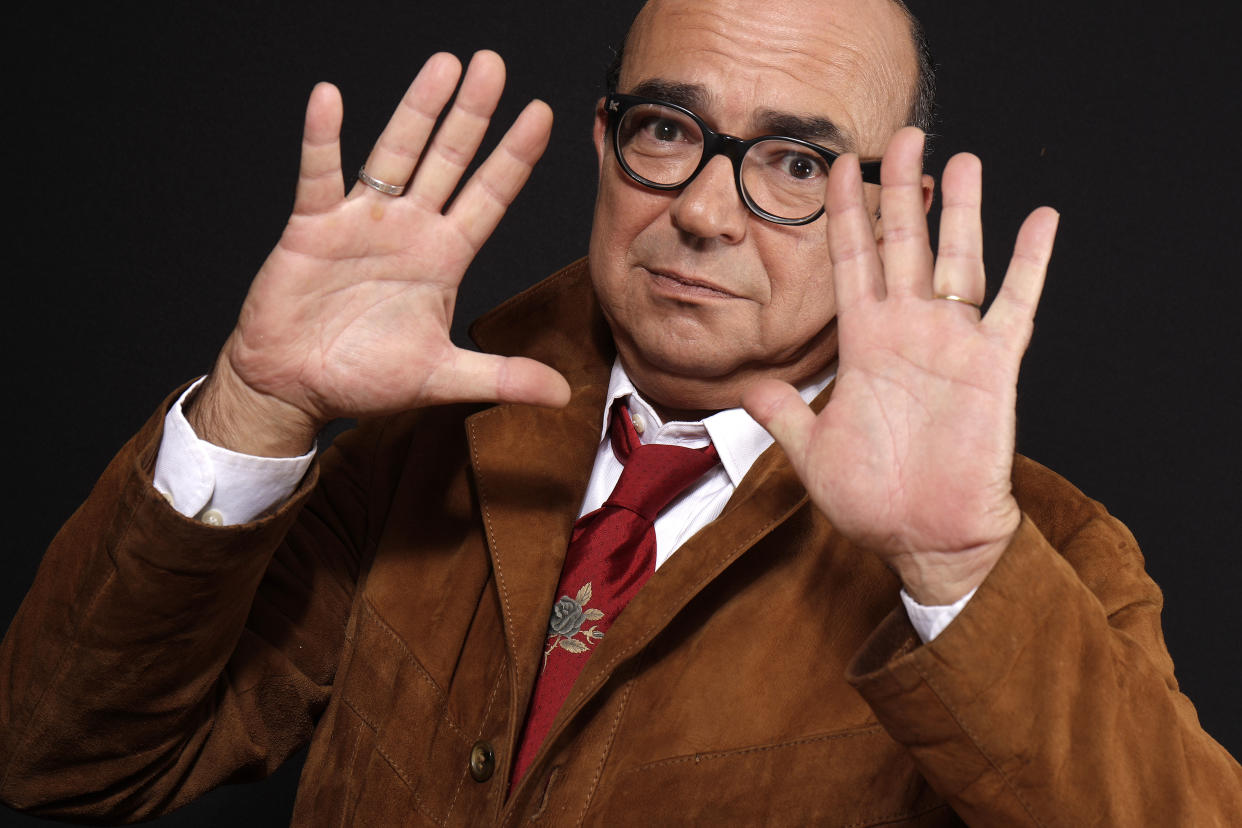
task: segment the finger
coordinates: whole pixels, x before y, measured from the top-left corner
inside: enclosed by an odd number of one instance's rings
[[[496,148],[470,179],[448,214],[475,250],[479,249],[493,231],[503,215],[529,177],[534,165],[541,156],[549,140],[552,122],[552,111],[544,102],[536,100],[527,105]]]
[[[313,90],[308,102],[303,135],[299,173],[293,210],[294,214],[314,214],[328,209],[344,196],[344,188],[341,170],[339,136],[342,119],[342,103],[339,91],[333,84],[319,83]]]
[[[367,174],[380,181],[395,185],[403,185],[409,180],[421,156],[441,111],[451,98],[461,72],[460,62],[452,54],[438,53],[429,58],[411,84],[377,141],[364,165]],[[352,197],[377,191],[359,181],[351,192]]]
[[[458,349],[455,358],[429,379],[426,388],[430,399],[439,402],[497,402],[531,404],[552,407],[563,407],[570,399],[570,386],[562,375],[550,367],[533,359],[518,357],[504,357]]]
[[[1018,233],[1012,258],[1003,283],[984,320],[985,327],[1008,339],[1020,350],[1024,350],[1030,338],[1036,307],[1042,291],[1060,217],[1051,207],[1041,207],[1033,212],[1024,222]]]
[[[954,295],[979,305],[984,301],[986,287],[983,254],[981,215],[982,181],[982,164],[976,156],[966,153],[954,155],[946,166],[942,189],[943,197],[938,250],[934,271],[934,292],[938,295]]]
[[[768,379],[757,382],[744,392],[742,402],[744,408],[760,425],[764,427],[781,446],[797,469],[806,454],[816,415],[791,385],[775,380]]]
[[[847,154],[835,161],[830,170],[826,195],[827,232],[834,291],[838,311],[846,310],[862,302],[884,298],[883,268],[877,250],[870,214],[865,201],[857,155]]]
[[[881,170],[881,202],[884,278],[886,295],[912,296],[929,299],[932,292],[932,269],[933,259],[930,247],[923,192],[922,163],[925,139],[921,129],[906,127],[896,133],[890,141],[883,158]]]
[[[443,122],[417,172],[411,190],[411,196],[420,200],[429,209],[439,212],[458,184],[483,139],[504,87],[505,79],[505,65],[497,53],[485,50],[475,53],[451,109]]]

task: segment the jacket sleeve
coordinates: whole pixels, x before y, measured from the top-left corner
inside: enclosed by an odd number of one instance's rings
[[[0,649],[0,797],[11,806],[39,814],[84,819],[140,820],[170,810],[221,783],[264,776],[308,740],[315,720],[325,705],[344,638],[361,558],[366,554],[376,504],[370,501],[373,453],[385,450],[383,427],[362,430],[313,466],[289,503],[251,524],[216,529],[181,516],[151,487],[151,472],[165,412],[161,408],[111,462],[91,494],[54,539]]]
[[[900,610],[886,618],[854,660],[848,676],[892,736],[908,748],[926,778],[968,824],[980,826],[1053,825],[1233,825],[1242,810],[1242,766],[1201,729],[1193,704],[1179,692],[1160,626],[1161,592],[1146,573],[1136,542],[1123,525],[1052,472],[1019,457],[1014,488],[1025,514],[1016,538],[959,617],[933,641],[923,646]]]

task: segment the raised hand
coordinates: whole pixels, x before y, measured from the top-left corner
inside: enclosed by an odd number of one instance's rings
[[[433,55],[419,72],[366,161],[365,172],[378,181],[409,186],[399,198],[358,182],[346,195],[338,145],[343,108],[338,90],[329,84],[317,85],[308,102],[299,179],[293,212],[280,240],[254,279],[237,324],[208,379],[187,414],[200,437],[239,451],[276,456],[302,453],[325,422],[336,417],[376,414],[453,401],[510,401],[556,406],[568,401],[569,386],[555,370],[531,360],[484,355],[455,347],[448,338],[457,291],[464,272],[530,174],[550,135],[551,111],[540,101],[531,102],[446,210],[445,206],[480,144],[505,82],[504,64],[494,52],[475,54],[452,106],[433,139],[432,130],[461,76],[461,64],[450,54]]]
[[[745,395],[744,406],[781,443],[816,504],[845,536],[882,556],[897,571],[910,595],[925,605],[952,603],[982,581],[1017,529],[1021,514],[1009,488],[1014,448],[1016,385],[1020,360],[1028,344],[1059,217],[1050,207],[1034,210],[1020,229],[1005,280],[985,317],[972,304],[935,297],[954,296],[979,304],[985,292],[980,215],[981,165],[973,155],[956,155],[945,168],[939,254],[932,260],[921,185],[922,133],[909,127],[893,137],[882,163],[882,246],[877,245],[854,156],[835,162],[828,181],[828,228],[839,337],[839,371],[829,404],[817,417],[788,385],[769,380],[757,384]]]

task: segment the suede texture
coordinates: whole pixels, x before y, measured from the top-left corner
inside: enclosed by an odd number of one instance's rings
[[[496,309],[474,331],[484,349],[539,358],[564,372],[575,391],[568,408],[449,406],[365,422],[326,451],[289,503],[253,524],[215,529],[177,515],[150,486],[164,410],[158,411],[111,463],[91,495],[55,539],[0,651],[0,796],[15,808],[85,820],[135,820],[165,812],[220,784],[261,777],[310,741],[292,822],[298,825],[734,824],[905,825],[1229,825],[1242,813],[1242,767],[1199,728],[1193,705],[1179,693],[1159,626],[1161,597],[1129,532],[1103,509],[1046,468],[1017,457],[1013,485],[1025,517],[1016,539],[960,616],[932,644],[921,646],[898,601],[898,581],[882,564],[838,535],[812,504],[778,446],[761,456],[718,519],[694,536],[651,578],[595,648],[522,784],[507,791],[512,752],[530,698],[565,550],[596,450],[613,348],[581,261]],[[480,782],[470,772],[471,748],[482,740],[494,750],[495,772]]]

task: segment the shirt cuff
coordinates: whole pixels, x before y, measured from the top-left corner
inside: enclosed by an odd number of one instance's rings
[[[977,591],[977,586],[953,604],[945,605],[926,606],[918,603],[902,588],[900,595],[910,621],[923,643],[931,643],[958,615]]]
[[[246,523],[288,498],[297,487],[314,457],[315,447],[300,457],[284,458],[259,457],[234,452],[200,439],[195,433],[183,413],[183,401],[203,382],[202,377],[184,392],[167,413],[154,471],[154,486],[180,514],[217,526]]]

